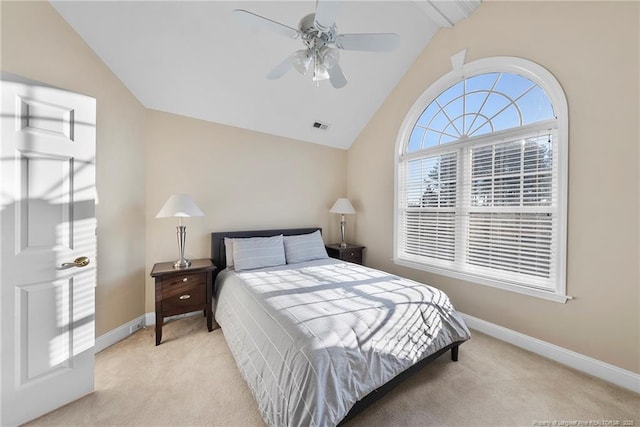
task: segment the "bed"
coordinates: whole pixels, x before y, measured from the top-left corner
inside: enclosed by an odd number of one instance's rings
[[[435,288],[394,275],[360,265],[320,256],[321,250],[313,245],[312,256],[297,250],[293,242],[308,242],[322,232],[319,228],[224,232],[211,233],[212,259],[218,268],[215,281],[215,315],[239,369],[250,388],[265,422],[271,426],[333,426],[346,422],[415,371],[450,350],[452,361],[458,360],[458,346],[471,337],[468,329],[443,292]],[[258,259],[263,260],[273,255],[269,265],[257,268],[241,255],[249,242],[271,245]],[[282,238],[286,249],[283,264],[279,243]],[[236,264],[227,269],[227,262]]]

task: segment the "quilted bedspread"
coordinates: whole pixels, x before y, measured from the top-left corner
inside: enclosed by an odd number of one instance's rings
[[[332,259],[327,259],[243,272],[228,270],[221,272],[216,282],[217,295],[215,315],[238,366],[253,393],[266,424],[273,426],[334,426],[342,420],[356,402],[417,362],[454,342],[464,341],[470,338],[469,330],[454,309],[445,293],[433,287],[363,266]]]

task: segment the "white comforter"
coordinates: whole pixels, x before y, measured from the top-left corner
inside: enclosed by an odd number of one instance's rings
[[[221,327],[238,366],[254,395],[264,419],[271,426],[334,426],[342,420],[356,402],[423,358],[454,342],[467,340],[470,336],[468,329],[443,292],[423,284],[359,265],[329,259],[244,272],[224,271],[217,278],[216,319]]]

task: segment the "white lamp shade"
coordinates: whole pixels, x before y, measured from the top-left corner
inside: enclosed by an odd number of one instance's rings
[[[204,216],[204,214],[189,195],[182,193],[184,194],[175,194],[170,196],[156,216],[156,218],[177,217],[189,217]]]
[[[330,210],[329,213],[346,214],[355,214],[356,212],[351,203],[347,198],[339,198],[334,204]]]

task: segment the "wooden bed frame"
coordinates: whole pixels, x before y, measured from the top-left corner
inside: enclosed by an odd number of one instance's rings
[[[451,360],[455,362],[458,361],[458,353],[459,347],[464,341],[459,342],[455,342],[443,348],[413,365],[385,384],[370,393],[355,404],[339,425],[343,425],[373,403],[381,398],[413,374],[451,349]],[[213,293],[214,297],[217,295],[215,291],[215,279],[218,273],[226,268],[226,253],[225,249],[224,238],[270,237],[278,234],[289,235],[298,235],[311,233],[318,230],[322,233],[322,229],[317,227],[309,228],[283,229],[263,230],[245,231],[215,232],[211,233],[211,257],[214,264],[218,269],[214,271],[213,278],[214,288]]]

